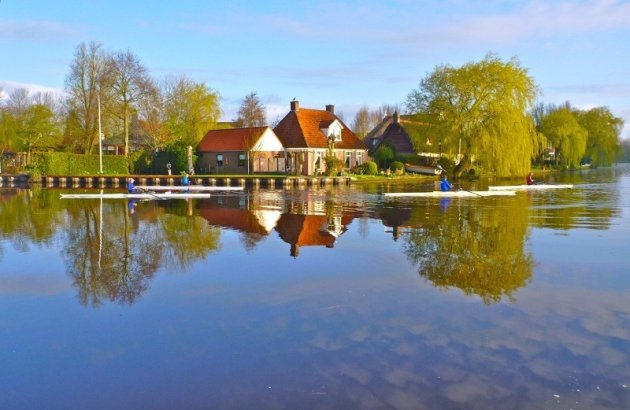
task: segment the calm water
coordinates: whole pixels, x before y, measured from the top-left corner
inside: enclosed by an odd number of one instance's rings
[[[264,190],[213,196],[208,200],[184,201],[59,200],[59,190],[20,190],[3,188],[0,192],[0,409],[227,408],[402,408],[565,409],[630,408],[630,166],[548,176],[550,182],[577,184],[574,190],[522,193],[510,198],[384,200],[380,193],[387,191],[430,190],[431,183],[355,186],[320,189]],[[484,189],[488,181],[464,187]]]

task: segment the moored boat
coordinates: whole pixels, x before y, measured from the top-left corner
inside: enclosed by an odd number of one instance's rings
[[[413,173],[417,173],[427,175],[439,175],[443,172],[443,168],[439,165],[434,166],[422,165],[405,164],[405,168],[406,172]]]

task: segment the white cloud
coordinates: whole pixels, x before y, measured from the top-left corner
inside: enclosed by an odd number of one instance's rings
[[[0,39],[5,40],[40,40],[55,41],[64,38],[72,38],[78,34],[72,29],[62,24],[46,21],[0,21]]]
[[[58,88],[49,87],[37,84],[23,83],[16,82],[12,81],[6,81],[0,80],[0,99],[7,98],[13,91],[17,89],[24,88],[28,90],[30,94],[39,93],[37,92],[47,93],[51,93],[59,97],[63,96],[65,94],[63,90]]]

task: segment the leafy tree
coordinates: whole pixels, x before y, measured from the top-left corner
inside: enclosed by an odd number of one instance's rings
[[[429,114],[441,128],[443,151],[458,160],[461,146],[462,166],[474,160],[480,165],[499,176],[522,175],[530,168],[531,160],[536,155],[535,144],[536,135],[531,117],[526,113],[532,105],[538,89],[533,79],[515,58],[506,63],[489,53],[483,60],[477,63],[469,63],[457,68],[446,65],[438,67],[420,82],[419,88],[408,95],[406,106],[409,112]]]
[[[1,149],[6,148],[27,152],[27,163],[30,159],[30,154],[33,148],[43,149],[56,148],[60,141],[61,131],[56,101],[52,94],[44,93],[38,93],[31,95],[27,89],[21,88],[12,92],[2,108],[2,115],[0,127],[0,137],[4,143]]]
[[[606,107],[599,107],[584,111],[575,111],[578,122],[588,133],[585,157],[594,166],[606,166],[610,165],[617,159],[621,152],[620,137],[620,133],[623,126],[623,120],[614,116]]]
[[[258,127],[266,125],[266,110],[260,99],[255,92],[251,92],[242,101],[238,111],[237,123],[239,127]]]
[[[556,165],[572,168],[579,166],[586,151],[588,132],[579,124],[575,115],[567,105],[554,109],[542,118],[541,131],[552,145],[555,149],[555,157]]]
[[[185,77],[166,81],[164,90],[165,100],[165,113],[166,125],[170,138],[170,144],[178,144],[195,147],[201,140],[207,131],[213,128],[220,116],[219,94],[202,83],[196,83]]]
[[[381,168],[386,168],[389,163],[394,157],[394,152],[392,148],[386,145],[381,145],[383,146],[379,147],[373,155],[374,159],[380,164]]]
[[[626,162],[630,162],[630,139],[623,139],[620,144],[621,148],[621,161]]]

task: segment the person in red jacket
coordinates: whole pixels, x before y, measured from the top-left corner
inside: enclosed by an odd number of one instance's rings
[[[533,173],[531,172],[529,172],[526,178],[526,181],[527,185],[534,185],[535,183],[535,181],[533,177]]]

